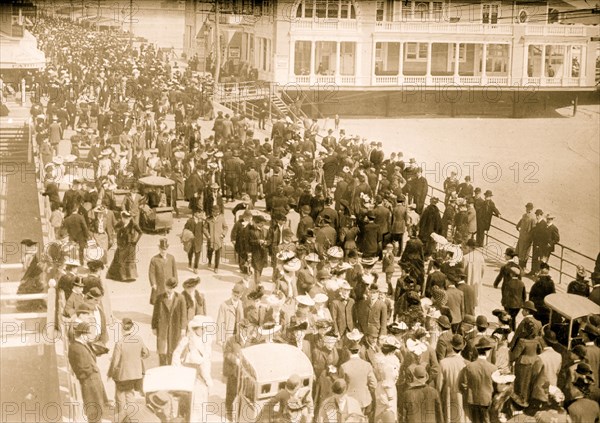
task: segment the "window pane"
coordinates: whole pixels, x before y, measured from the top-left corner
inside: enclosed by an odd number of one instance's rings
[[[454,44],[442,43],[432,43],[431,71],[431,75],[436,76],[448,76],[454,74],[454,51],[455,49]],[[424,44],[426,48],[428,46]]]
[[[315,5],[315,16],[318,18],[326,18],[327,0],[316,0]]]
[[[582,50],[581,46],[572,46],[571,49],[571,77],[580,77],[581,59],[582,54]]]
[[[483,64],[483,44],[469,44],[461,43],[459,53],[459,76],[481,76]]]
[[[380,0],[376,2],[376,21],[383,21],[384,19],[384,6],[385,2],[384,0]]]
[[[304,17],[308,18],[312,18],[313,16],[313,8],[314,4],[313,0],[304,0]]]
[[[529,45],[528,52],[528,77],[540,77],[542,74],[542,62],[541,58],[542,54],[542,46],[538,45]]]
[[[318,75],[335,75],[336,57],[336,42],[315,42],[316,47],[315,64],[315,73]]]
[[[415,10],[414,15],[415,19],[423,21],[425,21],[429,20],[429,3],[427,2],[420,2],[415,5]]]
[[[409,3],[403,2],[401,8],[402,6],[402,16],[403,20],[411,20],[413,16],[412,15],[412,2],[407,2]]]
[[[297,8],[296,15],[297,18],[302,18],[303,16],[303,12],[304,2],[300,2]]]
[[[509,56],[509,45],[503,44],[489,44],[487,47],[486,72],[488,75],[501,76],[508,76]]]
[[[376,52],[375,75],[398,75],[399,70],[400,50],[400,43],[392,42],[378,42],[376,45]]]
[[[564,72],[564,61],[565,45],[546,45],[546,57],[545,76],[550,78],[557,77],[561,77]]]
[[[355,51],[356,43],[352,42],[340,42],[340,75],[355,75]]]
[[[340,1],[338,0],[328,0],[327,9],[327,17],[330,19],[338,19],[339,17],[339,13]]]
[[[295,46],[295,54],[294,69],[295,75],[309,75],[310,73],[311,41],[296,41]]]
[[[433,9],[433,19],[437,22],[441,22],[443,19],[443,2],[434,2],[432,3]]]

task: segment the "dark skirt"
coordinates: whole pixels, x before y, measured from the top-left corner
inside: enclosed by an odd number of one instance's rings
[[[129,244],[122,247],[117,247],[113,260],[108,270],[106,277],[113,280],[120,281],[134,281],[138,277],[136,265],[136,244]]]

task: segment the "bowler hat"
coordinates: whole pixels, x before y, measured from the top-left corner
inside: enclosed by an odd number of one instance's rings
[[[478,315],[476,319],[476,326],[479,328],[485,328],[489,327],[489,324],[487,319],[486,316],[482,315]]]
[[[421,365],[416,365],[410,369],[413,381],[409,384],[412,387],[418,386],[422,386],[426,384],[429,377],[425,367]]]
[[[537,310],[534,303],[531,301],[525,301],[523,304],[522,309],[528,310],[532,312],[537,312]]]
[[[187,288],[189,288],[197,286],[201,281],[199,277],[195,277],[197,278],[191,278],[184,281],[182,285],[184,289]]]
[[[505,249],[505,255],[511,258],[512,258],[518,255],[514,249],[515,248],[509,247]]]
[[[486,190],[484,193],[484,197],[489,197],[493,196],[493,194],[491,190]]]
[[[458,334],[454,334],[452,338],[450,343],[453,349],[457,351],[463,350],[465,346],[465,342],[464,337]]]
[[[492,343],[488,338],[484,337],[479,340],[475,346],[475,348],[479,351],[484,351],[489,350],[493,348],[493,344]]]
[[[178,283],[177,279],[176,279],[172,277],[170,278],[169,278],[165,281],[165,285],[167,288],[174,289],[176,286],[177,288]]]
[[[445,315],[440,315],[442,316],[438,317],[437,322],[442,328],[447,330],[451,328],[451,324],[447,316]]]

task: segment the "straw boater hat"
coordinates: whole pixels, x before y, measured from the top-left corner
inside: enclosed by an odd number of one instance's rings
[[[283,269],[288,272],[295,272],[301,269],[301,262],[300,260],[296,258],[292,258],[283,264]]]
[[[320,304],[327,303],[328,299],[329,299],[327,295],[322,293],[317,293],[314,297],[313,299],[315,303]]]
[[[315,302],[310,296],[306,295],[299,295],[296,297],[296,301],[297,301],[299,305],[301,305],[309,307],[313,307],[315,304]]]
[[[260,336],[264,336],[273,335],[281,331],[282,327],[281,325],[277,325],[273,322],[265,322],[263,325],[257,328],[257,332]]]
[[[351,331],[346,333],[346,337],[351,341],[355,342],[359,342],[363,337],[363,334],[356,328],[355,328]]]
[[[334,246],[334,247],[329,248],[326,253],[328,257],[336,259],[342,259],[344,255],[343,249],[338,246]]]

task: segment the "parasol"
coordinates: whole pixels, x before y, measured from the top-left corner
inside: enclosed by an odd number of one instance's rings
[[[174,181],[168,178],[163,177],[159,176],[149,176],[141,178],[140,178],[138,182],[145,185],[154,186],[165,186],[174,185],[175,183]]]

